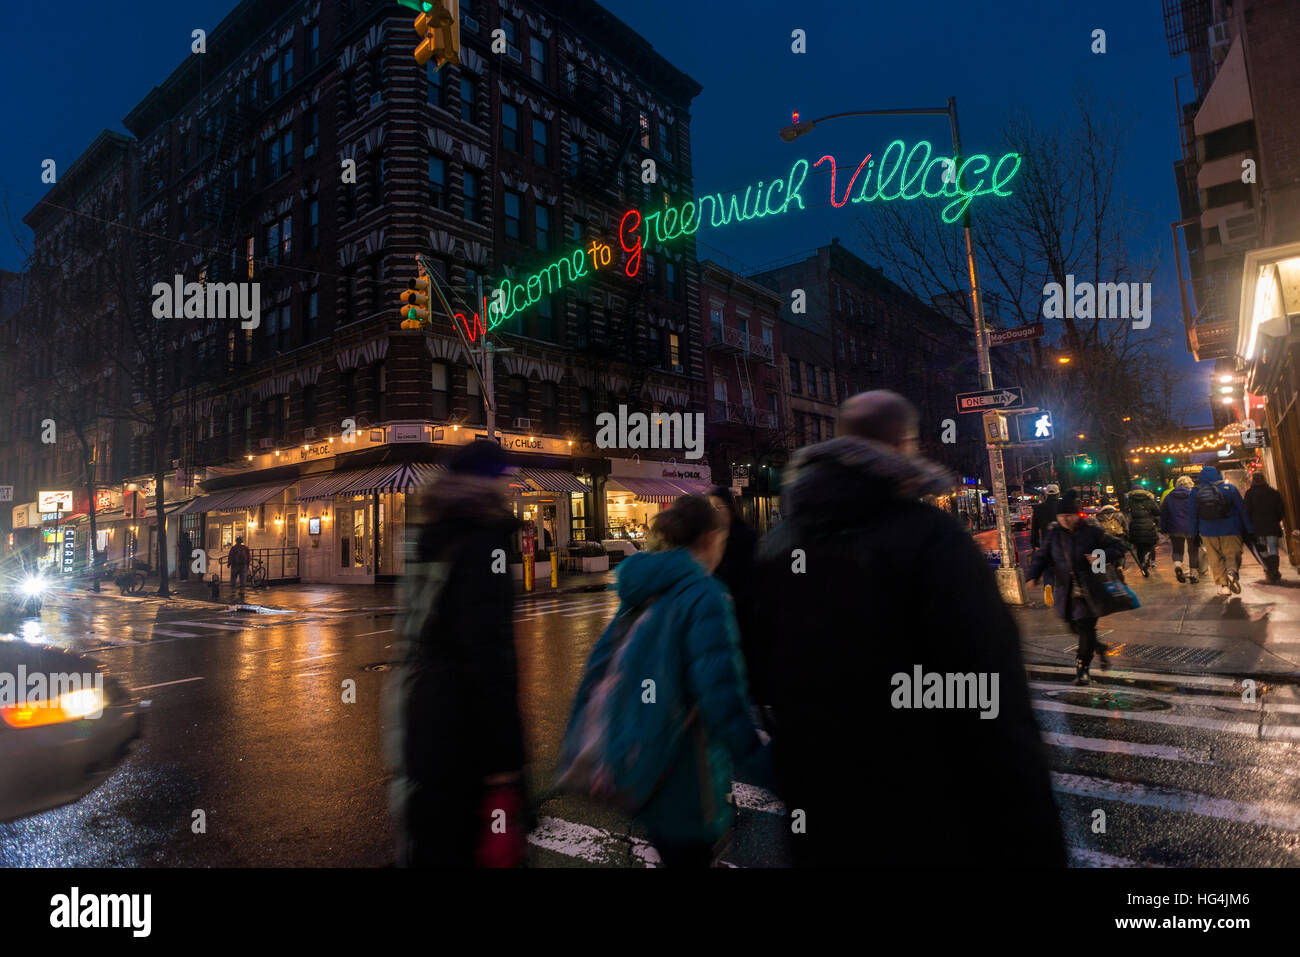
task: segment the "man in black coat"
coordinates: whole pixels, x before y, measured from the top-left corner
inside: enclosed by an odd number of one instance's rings
[[[1042,536],[1056,519],[1056,509],[1059,502],[1059,486],[1052,484],[1045,487],[1046,498],[1043,502],[1034,506],[1032,510],[1031,535],[1031,547],[1036,549],[1041,545]]]
[[[1280,567],[1279,540],[1282,534],[1282,523],[1285,519],[1284,503],[1281,494],[1268,484],[1263,472],[1256,472],[1252,477],[1252,483],[1244,497],[1244,503],[1249,522],[1260,547],[1268,581],[1274,585],[1281,581]]]
[[[838,437],[798,451],[781,486],[784,521],[767,534],[756,569],[757,620],[770,647],[774,758],[791,820],[793,858],[797,866],[1028,866],[1064,866],[1066,857],[1042,743],[1032,713],[1016,623],[1003,603],[983,553],[952,516],[919,498],[953,487],[952,475],[916,455],[918,415],[909,401],[890,391],[853,396],[841,407]],[[995,706],[976,706],[976,687],[994,691]]]
[[[763,649],[754,642],[752,587],[753,571],[758,544],[758,535],[745,521],[730,489],[724,486],[716,486],[708,492],[708,498],[715,509],[724,513],[728,524],[728,534],[725,552],[713,575],[725,584],[733,600],[741,647],[749,679],[751,696],[757,704],[766,704],[767,690],[762,683],[766,665],[759,659]]]
[[[398,859],[403,866],[457,867],[494,866],[504,860],[520,862],[524,846],[523,736],[519,712],[517,666],[512,624],[513,590],[506,560],[519,522],[504,507],[504,454],[497,444],[478,439],[457,452],[446,474],[421,494],[420,509],[425,517],[403,583],[400,662],[386,691],[386,756],[394,777],[389,793],[399,832]],[[492,813],[504,810],[506,833],[486,839]]]

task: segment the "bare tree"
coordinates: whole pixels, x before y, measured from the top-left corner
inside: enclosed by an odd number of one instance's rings
[[[1154,329],[1135,329],[1128,319],[1074,316],[1044,317],[1045,286],[1056,282],[1063,290],[1070,275],[1076,284],[1143,283],[1151,280],[1156,265],[1136,259],[1130,239],[1141,224],[1119,188],[1125,139],[1122,124],[1112,115],[1101,120],[1089,102],[1076,98],[1077,118],[1063,130],[1040,130],[1027,121],[1014,122],[1004,133],[1006,149],[1020,154],[1023,162],[1009,198],[976,201],[971,210],[981,285],[987,301],[995,295],[1007,318],[1020,325],[1046,322],[1049,336],[1072,360],[1061,366],[1038,343],[1031,347],[1034,368],[1025,382],[1034,401],[1059,411],[1058,419],[1096,442],[1117,484],[1129,475],[1123,453],[1127,440],[1155,418],[1167,420],[1168,414],[1144,386],[1161,379],[1167,364]],[[908,291],[926,301],[969,285],[962,231],[942,221],[938,204],[881,202],[871,206],[872,226],[859,219],[869,250]],[[962,306],[973,329],[969,297],[962,296]]]

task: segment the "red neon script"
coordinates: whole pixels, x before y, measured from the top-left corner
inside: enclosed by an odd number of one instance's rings
[[[619,228],[619,240],[621,248],[626,252],[630,254],[625,265],[625,273],[630,278],[635,276],[639,270],[641,262],[642,240],[637,235],[635,245],[629,246],[625,240],[625,225],[630,217],[636,217],[636,221],[632,228],[632,233],[635,235],[641,224],[641,215],[635,210],[630,210],[623,215]]]
[[[835,201],[836,162],[833,156],[825,155],[814,164],[814,168],[827,160],[831,162],[831,175],[830,198],[832,205],[838,208],[844,206],[847,202],[854,183],[857,177],[872,155],[868,153],[862,160],[846,188],[843,199]]]
[[[476,341],[479,335],[486,333],[486,328],[480,313],[476,312],[473,315],[473,323],[472,327],[469,321],[463,313],[456,313],[455,318],[461,321],[470,342]],[[487,300],[484,297],[483,302],[485,313]]]

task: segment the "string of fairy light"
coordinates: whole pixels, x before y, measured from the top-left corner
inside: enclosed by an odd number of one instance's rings
[[[1161,445],[1139,447],[1131,450],[1131,454],[1190,454],[1214,450],[1222,447],[1225,443],[1234,438],[1240,433],[1240,424],[1233,424],[1222,429],[1218,432],[1193,440],[1174,441]]]

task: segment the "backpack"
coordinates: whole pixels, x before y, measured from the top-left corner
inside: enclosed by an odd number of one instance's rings
[[[1226,497],[1223,492],[1216,484],[1203,484],[1196,487],[1196,505],[1198,518],[1203,521],[1208,520],[1212,521],[1227,519],[1231,513],[1231,509]]]
[[[620,615],[611,623],[610,651],[604,662],[593,667],[589,692],[577,701],[563,742],[556,780],[557,790],[578,794],[634,816],[648,805],[663,782],[679,738],[692,725],[699,712],[695,706],[683,717],[662,706],[648,706],[642,703],[642,684],[655,651],[649,639],[642,639],[642,628],[649,608],[658,596],[653,597]]]
[[[1109,534],[1115,537],[1122,538],[1126,536],[1126,531],[1120,513],[1114,512],[1107,515],[1100,523],[1103,529]]]

